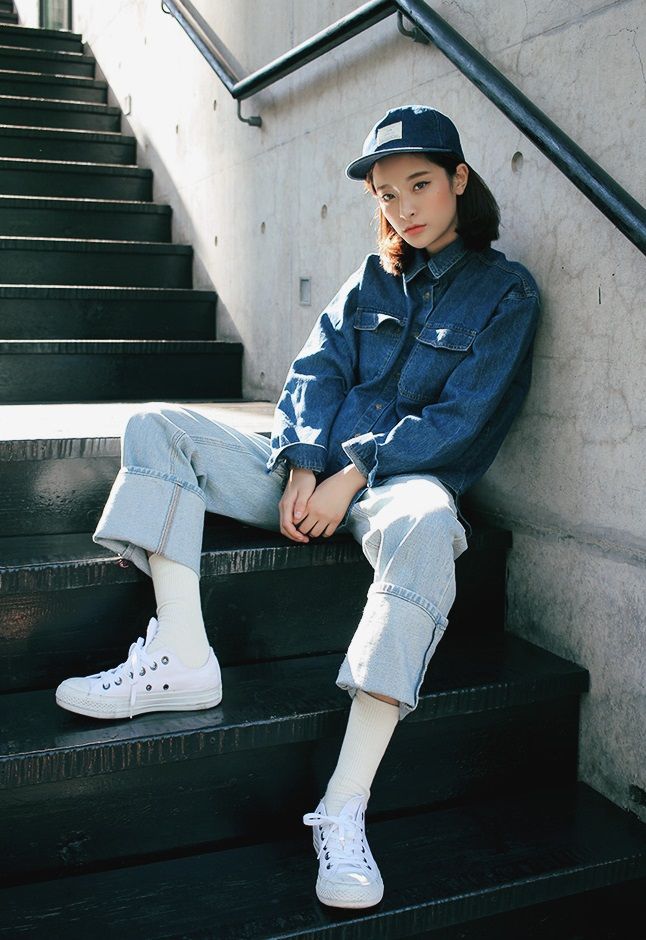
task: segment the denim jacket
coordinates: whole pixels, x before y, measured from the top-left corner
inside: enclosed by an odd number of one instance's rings
[[[342,523],[367,487],[376,486],[395,474],[431,473],[452,491],[459,510],[459,497],[483,475],[495,457],[527,393],[531,379],[533,346],[540,308],[539,290],[528,269],[493,248],[478,251],[467,249],[460,237],[432,256],[418,248],[403,275],[390,275],[381,267],[378,255],[370,252],[321,313],[291,367],[275,409],[267,473],[281,465],[311,468],[321,481],[352,462],[366,478],[366,485],[354,495]]]

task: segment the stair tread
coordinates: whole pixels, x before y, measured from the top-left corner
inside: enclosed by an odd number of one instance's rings
[[[147,766],[323,737],[349,708],[349,696],[334,684],[343,654],[333,653],[222,668],[224,697],[220,706],[202,711],[153,713],[130,719],[99,721],[61,709],[55,702],[54,689],[6,693],[0,696],[0,789],[121,771],[129,767]],[[448,635],[438,647],[422,687],[419,706],[408,721],[432,720],[581,694],[589,686],[587,670],[510,633],[467,639],[469,655],[465,655],[465,641],[456,635],[447,643]],[[66,676],[56,677],[56,684]]]
[[[17,194],[9,195],[0,194],[0,207],[35,208],[75,210],[85,210],[89,209],[102,211],[117,210],[127,212],[133,211],[151,214],[171,214],[171,207],[167,204],[159,204],[138,200],[105,199],[88,197],[73,197],[34,195],[21,195]],[[14,237],[0,234],[0,238],[5,237]]]
[[[81,142],[108,142],[113,143],[120,138],[118,142],[130,144],[134,147],[135,143],[134,137],[121,131],[103,131],[75,128],[46,128],[30,125],[0,124],[0,128],[3,137],[11,136],[32,137],[51,139],[77,140]],[[2,157],[2,159],[28,163],[35,162],[58,163],[74,161],[59,161],[43,160],[21,157]],[[109,164],[98,163],[99,166],[121,166],[122,164]]]
[[[362,912],[330,909],[318,903],[314,894],[316,863],[309,828],[298,838],[32,884],[3,890],[0,937],[40,936],[45,923],[49,931],[60,929],[68,940],[83,936],[136,938],[207,937],[222,940],[259,940],[263,938],[314,937],[373,938],[377,936],[406,936],[456,924],[642,876],[646,871],[646,835],[634,819],[585,783],[575,787],[483,801],[478,804],[437,809],[397,819],[368,822],[368,837],[386,884],[382,904]],[[315,808],[297,800],[294,813]]]
[[[120,435],[127,418],[142,407],[137,403],[116,401],[104,403],[0,405],[0,460],[8,456],[2,452],[2,442],[15,440],[54,439],[103,439]],[[230,423],[241,430],[261,432],[270,432],[275,404],[269,401],[236,400],[191,402],[190,407],[208,417]],[[202,292],[208,297],[213,296],[207,292]]]
[[[3,79],[24,81],[36,84],[41,84],[67,86],[77,84],[83,87],[90,87],[94,88],[107,89],[108,85],[106,81],[83,76],[68,76],[25,71],[0,68],[0,84]]]
[[[152,178],[152,170],[131,164],[102,163],[95,161],[70,161],[0,156],[0,169],[4,168],[20,170],[41,170],[48,173],[55,172],[94,173],[102,173],[106,175],[114,175],[137,176],[147,178]],[[4,126],[0,125],[0,131],[4,133]]]
[[[95,62],[94,57],[81,52],[76,52],[69,50],[48,49],[35,47],[13,45],[15,44],[4,45],[2,41],[3,37],[0,30],[0,59],[10,53],[21,55],[35,56],[39,58],[52,58],[60,60],[61,63],[68,62]]]
[[[237,353],[243,346],[237,341],[193,339],[181,340],[149,339],[66,339],[64,340],[0,340],[0,355],[90,355],[159,354],[183,353],[211,355],[214,351]]]
[[[162,302],[166,299],[189,299],[193,298],[214,299],[217,295],[216,291],[187,288],[120,286],[82,285],[8,285],[0,283],[0,298],[43,297],[73,298],[128,299],[148,299],[153,298]],[[41,407],[48,407],[45,403]]]
[[[20,236],[8,235],[0,235],[0,249],[15,249],[46,251],[89,251],[118,252],[123,251],[125,246],[130,254],[167,253],[172,255],[193,254],[192,245],[175,243],[150,241],[135,241],[123,239],[99,239],[84,237]]]
[[[0,536],[0,595],[81,588],[145,580],[146,576],[133,563],[122,567],[114,553],[93,542],[90,532]],[[365,560],[360,547],[350,535],[338,534],[300,545],[277,533],[245,525],[229,518],[210,513],[206,515],[201,558],[201,574],[203,578],[318,565],[340,564]],[[87,440],[18,441],[11,459],[38,459],[83,456],[119,458],[120,438]],[[470,553],[481,551],[503,551],[509,546],[511,535],[505,530],[474,524],[469,539]]]
[[[26,35],[43,36],[54,38],[72,39],[82,43],[83,39],[82,34],[70,30],[62,29],[53,29],[41,27],[15,26],[2,28],[7,29],[12,32],[19,33]],[[2,36],[2,30],[0,30],[0,41]]]
[[[54,111],[67,110],[77,112],[83,112],[114,115],[121,115],[121,108],[104,103],[79,101],[69,99],[57,99],[27,96],[23,95],[9,95],[0,93],[0,106],[21,107],[36,107],[50,109]]]

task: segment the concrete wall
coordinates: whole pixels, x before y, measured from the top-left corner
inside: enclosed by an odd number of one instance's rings
[[[263,128],[248,127],[236,118],[236,105],[173,19],[143,0],[74,0],[74,29],[83,33],[111,87],[111,103],[132,104],[128,124],[140,143],[138,162],[155,170],[155,200],[173,205],[175,240],[195,246],[195,286],[217,288],[219,336],[245,343],[245,397],[276,400],[289,365],[322,308],[374,244],[373,200],[343,175],[344,166],[360,152],[365,133],[386,109],[404,103],[428,103],[450,114],[460,129],[466,158],[489,183],[501,205],[503,226],[498,248],[530,267],[542,289],[544,308],[537,340],[534,381],[528,400],[495,463],[471,494],[478,506],[514,532],[509,585],[509,630],[589,668],[592,688],[583,700],[579,777],[646,820],[646,768],[644,763],[646,510],[643,469],[646,452],[645,327],[643,309],[644,258],[503,115],[437,51],[401,37],[394,16],[242,104],[243,115],[261,114]],[[434,7],[642,203],[646,197],[641,155],[646,144],[646,6],[639,0],[495,0],[435,0]],[[195,0],[198,9],[228,49],[242,77],[359,6],[358,0],[271,0]],[[312,306],[299,305],[300,277],[311,277]]]

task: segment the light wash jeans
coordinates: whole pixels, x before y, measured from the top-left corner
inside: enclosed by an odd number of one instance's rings
[[[157,553],[188,566],[199,575],[205,510],[216,513],[268,530],[280,532],[279,502],[290,472],[283,465],[268,474],[265,467],[270,453],[270,439],[256,433],[244,432],[185,407],[165,402],[150,402],[129,418],[122,434],[121,466],[92,539],[151,575],[147,552]],[[335,681],[353,697],[358,688],[392,697],[400,703],[400,720],[417,707],[419,690],[429,662],[448,624],[448,614],[455,598],[455,560],[468,546],[451,492],[431,474],[399,474],[358,493],[335,532],[352,533],[375,571],[362,616]]]

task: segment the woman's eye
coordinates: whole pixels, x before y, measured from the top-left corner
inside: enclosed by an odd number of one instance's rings
[[[426,186],[428,182],[429,181],[419,181],[415,184],[416,186],[419,185]]]

